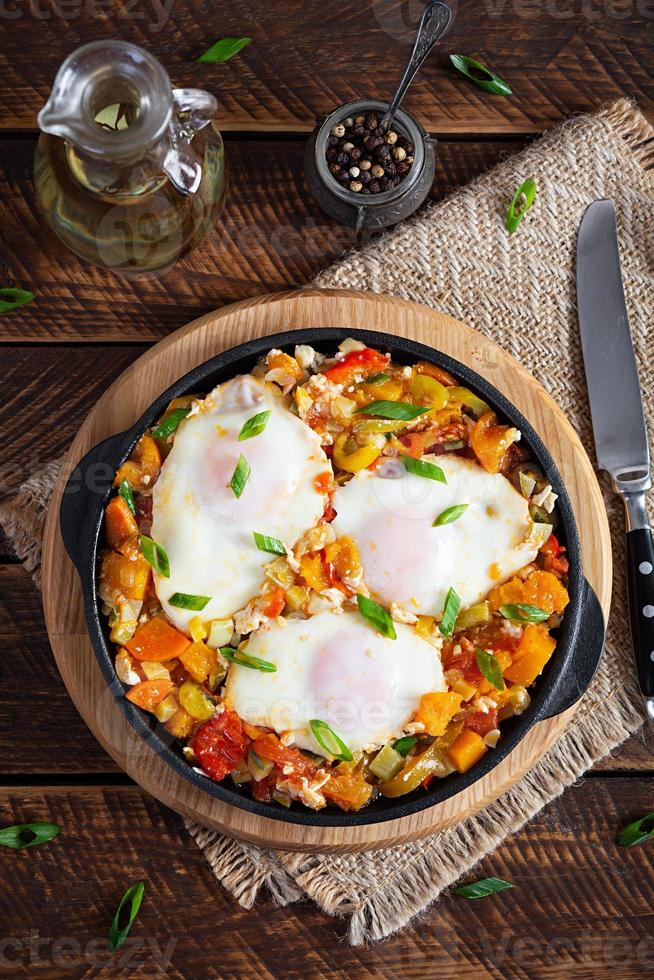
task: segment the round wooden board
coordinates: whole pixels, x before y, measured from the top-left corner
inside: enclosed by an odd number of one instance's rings
[[[216,800],[176,774],[133,731],[111,696],[99,669],[86,631],[79,578],[63,546],[59,528],[59,510],[62,490],[73,467],[88,450],[109,435],[127,429],[163,390],[185,373],[217,353],[249,339],[290,329],[326,326],[378,330],[408,337],[443,351],[477,371],[511,399],[545,441],[563,476],[576,514],[582,544],[584,570],[608,617],[611,586],[611,551],[607,517],[593,468],[574,430],[555,403],[529,373],[501,349],[468,326],[431,309],[391,297],[348,291],[305,290],[260,297],[229,306],[195,320],[149,350],[108,389],[84,422],[67,455],[50,506],[45,530],[43,564],[43,597],[48,634],[61,675],[78,710],[102,746],[137,783],[168,806],[199,823],[238,838],[290,850],[311,851],[348,851],[395,844],[424,836],[448,826],[479,810],[521,778],[564,730],[575,709],[537,724],[500,765],[470,788],[443,803],[403,819],[357,827],[309,828],[260,817]]]

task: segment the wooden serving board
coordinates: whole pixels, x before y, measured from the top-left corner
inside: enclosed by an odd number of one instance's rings
[[[346,327],[391,332],[439,349],[478,372],[509,397],[544,440],[556,462],[569,492],[578,522],[585,574],[608,617],[612,574],[608,522],[593,468],[574,430],[556,404],[528,372],[492,342],[464,324],[429,308],[391,297],[341,290],[307,290],[264,296],[238,303],[197,319],[153,347],[120,376],[91,411],[68,452],[51,503],[45,530],[43,561],[43,597],[48,634],[61,675],[78,710],[102,746],[137,783],[168,806],[203,825],[242,839],[289,850],[312,851],[349,851],[385,846],[424,836],[452,824],[479,810],[519,780],[539,759],[567,725],[575,709],[536,724],[507,758],[484,778],[448,801],[404,818],[358,827],[308,828],[257,816],[217,800],[176,774],[135,734],[110,694],[98,666],[86,629],[80,582],[59,535],[59,511],[62,492],[71,470],[84,454],[107,436],[128,429],[157,396],[180,376],[222,350],[256,337],[295,328]]]

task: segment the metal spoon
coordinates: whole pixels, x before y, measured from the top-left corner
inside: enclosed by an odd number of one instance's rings
[[[452,9],[445,3],[439,0],[428,4],[424,11],[419,24],[411,55],[395,95],[380,124],[380,130],[388,131],[403,98],[420,67],[435,45],[448,32],[453,20]]]

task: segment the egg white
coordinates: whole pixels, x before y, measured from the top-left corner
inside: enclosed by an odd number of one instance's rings
[[[336,491],[333,503],[337,516],[332,523],[337,535],[351,535],[358,545],[364,571],[364,579],[374,598],[386,605],[393,603],[414,614],[436,615],[442,612],[449,587],[456,589],[464,607],[483,600],[492,588],[510,577],[536,557],[537,551],[525,541],[532,525],[527,502],[502,474],[489,474],[476,462],[454,455],[425,458],[441,467],[447,480],[446,484],[408,473],[398,460],[394,478],[383,478],[368,470],[360,472],[347,484]],[[433,522],[443,511],[457,504],[468,504],[465,513],[454,523],[433,527]]]
[[[237,665],[230,666],[226,688],[226,698],[240,716],[251,724],[269,727],[280,733],[290,733],[299,747],[324,755],[325,751],[314,737],[309,723],[312,718],[325,721],[340,737],[352,752],[381,745],[399,735],[417,711],[422,694],[446,689],[438,650],[418,635],[412,627],[395,623],[396,641],[382,636],[355,611],[339,613],[326,611],[305,620],[278,621],[250,636],[245,652],[277,665],[277,672],[263,672]]]
[[[287,409],[285,401],[252,375],[240,376],[216,388],[207,398],[197,403],[178,428],[172,449],[153,488],[153,516],[151,536],[166,549],[170,563],[170,579],[154,573],[156,593],[166,613],[178,628],[188,632],[190,621],[198,612],[173,607],[167,600],[176,592],[211,598],[200,614],[203,621],[231,616],[260,591],[263,567],[275,557],[256,549],[253,531],[280,539],[291,548],[303,533],[315,525],[323,514],[326,497],[313,486],[316,476],[332,470],[315,433]],[[237,438],[245,421],[266,409],[272,413],[262,434],[239,442]],[[248,462],[252,472],[239,499],[234,496],[229,484],[241,453]]]

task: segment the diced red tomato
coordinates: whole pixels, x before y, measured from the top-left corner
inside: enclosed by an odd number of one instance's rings
[[[274,618],[280,615],[284,607],[286,594],[284,588],[279,586],[272,592],[268,598],[268,602],[263,611],[267,617]]]
[[[410,432],[412,433],[404,433],[399,436],[399,440],[408,456],[419,459],[425,452],[425,433]]]
[[[240,718],[234,711],[227,709],[200,726],[192,739],[192,748],[204,771],[216,781],[220,781],[229,773],[236,769],[246,756],[246,739]]]
[[[141,533],[149,535],[152,524],[152,497],[139,494],[135,499],[138,525]]]
[[[558,541],[553,533],[541,547],[540,551],[544,555],[543,568],[556,574],[561,575],[567,574],[569,570],[569,562],[565,554],[566,549]]]
[[[292,747],[283,746],[280,740],[274,734],[268,734],[256,740],[252,746],[253,750],[262,758],[272,761],[282,770],[286,767],[292,767],[294,775],[310,777],[316,769],[315,764],[297,749]]]
[[[252,796],[257,800],[263,802],[271,802],[272,798],[272,793],[275,788],[277,779],[279,775],[279,771],[274,768],[269,775],[258,781],[254,780],[251,782]]]
[[[372,348],[364,348],[360,350],[353,351],[335,365],[324,372],[325,377],[334,383],[345,385],[371,374],[383,371],[388,366],[388,358]]]
[[[491,709],[486,713],[481,711],[467,714],[464,721],[464,727],[473,731],[483,737],[489,732],[499,727],[498,718],[498,709]]]

